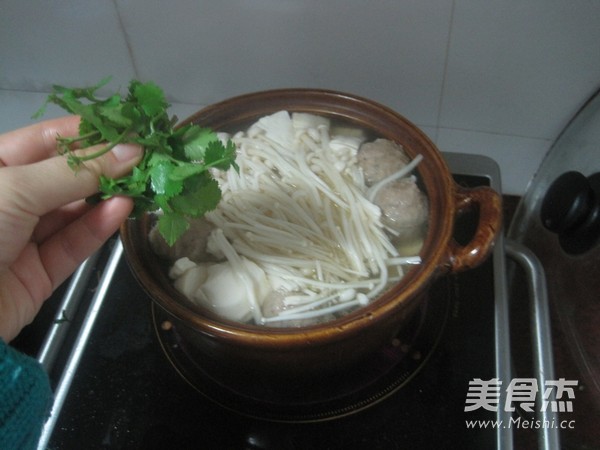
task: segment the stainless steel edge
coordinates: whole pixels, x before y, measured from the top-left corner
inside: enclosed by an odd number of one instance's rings
[[[117,239],[111,252],[94,295],[91,301],[90,306],[71,352],[56,389],[50,417],[45,424],[38,442],[38,450],[44,450],[47,446],[53,431],[84,351],[86,345],[107,292],[122,255],[123,249],[121,241]]]
[[[100,251],[98,251],[84,261],[72,276],[66,291],[59,306],[51,326],[46,336],[39,352],[37,358],[44,368],[48,373],[53,369],[56,358],[62,348],[67,333],[70,327],[71,321],[67,319],[73,317],[78,308],[96,263],[99,257]]]
[[[552,342],[547,287],[544,269],[539,260],[532,251],[525,246],[508,239],[505,246],[508,256],[520,265],[525,271],[528,277],[531,312],[531,318],[532,340],[534,356],[534,369],[538,376],[539,386],[545,386],[546,380],[555,380],[554,367],[554,360],[552,350]],[[540,449],[554,450],[560,448],[560,442],[559,429],[552,426],[543,426],[538,428],[538,441]],[[542,408],[538,407],[537,418],[542,424],[555,424],[559,422],[558,413],[547,410],[550,408]],[[553,390],[547,400],[552,401],[556,398]]]
[[[509,315],[509,301],[506,272],[504,241],[504,234],[500,233],[497,237],[493,253],[495,306],[494,316],[495,334],[495,377],[507,384],[512,377],[511,364],[510,324]],[[487,156],[461,153],[448,153],[444,152],[443,155],[452,173],[480,176],[488,178],[492,189],[499,193],[502,192],[500,169],[495,161]],[[505,425],[510,423],[511,414],[502,407],[498,407],[496,414],[496,419],[499,424],[506,424],[497,428],[496,441],[496,448],[502,450],[512,450],[514,446],[514,439],[511,427]],[[499,405],[505,405],[507,393],[501,391]]]
[[[510,338],[510,320],[508,286],[506,274],[505,251],[505,240],[502,233],[497,239],[493,256],[495,292],[496,297],[495,312],[496,378],[507,383],[512,379],[512,348]],[[499,449],[512,449],[514,446],[514,439],[512,431],[509,426],[500,426],[498,432],[498,438],[497,445]],[[511,413],[503,407],[498,407],[497,416],[498,423],[505,424],[510,423]],[[499,405],[505,405],[508,393],[502,391],[500,397],[500,401]]]

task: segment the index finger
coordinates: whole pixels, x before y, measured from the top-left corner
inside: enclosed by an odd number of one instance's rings
[[[47,120],[0,135],[0,167],[5,166],[13,166],[29,164],[35,162],[45,159],[56,154],[57,145],[56,140],[57,135],[66,136],[77,136],[80,119],[78,116],[67,116],[62,118]]]

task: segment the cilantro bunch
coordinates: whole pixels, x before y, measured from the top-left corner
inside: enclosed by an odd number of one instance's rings
[[[41,117],[48,103],[54,103],[69,112],[80,116],[79,135],[75,137],[57,137],[58,152],[67,155],[68,164],[75,170],[87,161],[101,156],[120,143],[138,144],[144,148],[143,158],[128,176],[116,179],[101,176],[99,189],[101,198],[105,199],[117,195],[132,196],[135,205],[132,216],[137,217],[144,212],[162,210],[158,223],[158,230],[170,246],[189,228],[189,219],[199,217],[216,207],[221,197],[221,192],[217,183],[211,176],[210,168],[225,170],[235,166],[235,146],[231,141],[224,145],[211,130],[191,124],[175,127],[176,117],[169,117],[167,110],[169,106],[161,89],[151,82],[145,83],[135,80],[130,81],[127,94],[124,98],[118,93],[105,98],[98,98],[96,92],[109,82],[108,78],[94,86],[86,88],[68,88],[55,85],[46,102],[33,117]],[[73,149],[90,147],[99,144],[105,144],[99,151],[84,156],[73,153]]]

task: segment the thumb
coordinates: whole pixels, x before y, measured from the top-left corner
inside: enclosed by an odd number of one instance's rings
[[[11,186],[13,202],[21,209],[38,216],[45,214],[71,202],[90,196],[98,191],[99,179],[100,175],[116,178],[126,175],[141,159],[143,151],[138,145],[122,144],[116,146],[109,152],[97,158],[85,162],[78,168],[74,170],[68,164],[65,156],[57,156],[31,164],[2,168],[6,173],[1,177]],[[99,151],[103,146],[95,146],[77,152],[78,155],[89,154]],[[9,176],[7,181],[4,175]]]

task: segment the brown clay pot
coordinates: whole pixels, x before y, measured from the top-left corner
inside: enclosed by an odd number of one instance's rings
[[[424,157],[418,167],[418,176],[429,200],[430,209],[427,235],[420,253],[423,263],[411,269],[403,279],[370,304],[337,320],[305,328],[270,328],[229,322],[208,313],[186,299],[172,287],[165,269],[151,251],[147,238],[150,226],[149,217],[126,222],[121,231],[126,257],[136,278],[155,303],[167,313],[182,339],[207,366],[214,376],[225,383],[239,372],[251,377],[267,377],[284,380],[317,377],[329,372],[348,368],[389,342],[408,320],[432,282],[442,274],[461,271],[477,266],[487,258],[501,225],[501,196],[489,188],[464,189],[455,183],[442,156],[436,147],[416,126],[394,111],[370,100],[339,92],[309,89],[282,89],[239,96],[207,107],[185,120],[214,130],[233,131],[241,129],[258,118],[281,110],[319,114],[364,128],[378,137],[386,138],[400,143],[411,157],[421,153]],[[470,242],[462,247],[453,238],[455,218],[463,211],[473,207],[479,209],[479,224]]]

